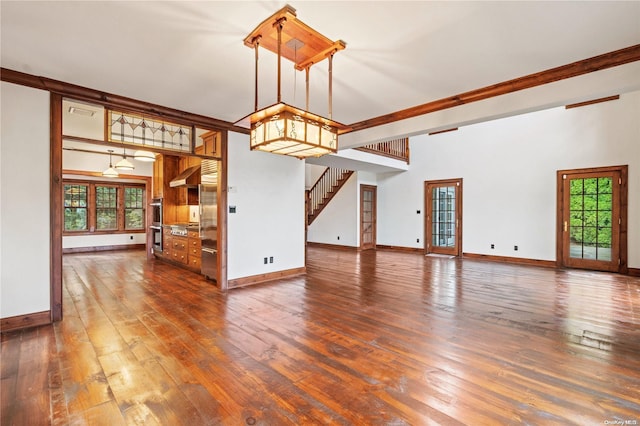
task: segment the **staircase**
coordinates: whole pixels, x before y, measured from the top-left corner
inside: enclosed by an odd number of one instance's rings
[[[316,182],[312,188],[307,193],[307,211],[307,225],[310,225],[336,194],[354,172],[349,170],[328,167]]]

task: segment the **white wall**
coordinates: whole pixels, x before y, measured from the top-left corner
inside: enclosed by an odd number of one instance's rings
[[[1,87],[0,189],[0,316],[4,318],[50,310],[50,248],[49,244],[50,228],[50,167],[49,92],[2,82]]]
[[[307,233],[307,241],[312,242],[327,244],[355,247],[359,246],[358,185],[357,173],[354,173],[347,181],[309,227]]]
[[[305,263],[304,225],[305,217],[304,205],[305,183],[305,162],[292,157],[255,151],[250,151],[248,135],[229,132],[228,141],[228,206],[236,206],[236,213],[228,213],[228,280],[278,271],[304,267]],[[274,263],[263,264],[263,258],[274,256]]]
[[[309,242],[355,247],[359,247],[360,243],[360,184],[376,185],[377,179],[375,173],[365,172],[355,172],[309,227],[307,237]]]
[[[463,127],[459,131],[430,136],[424,135],[410,138],[411,166],[408,172],[378,176],[378,244],[411,247],[423,247],[424,181],[451,178],[463,178],[463,252],[548,260],[555,260],[556,206],[556,170],[629,164],[629,180],[628,241],[629,267],[640,268],[640,185],[640,91],[621,95],[620,100],[573,109],[556,108]],[[513,250],[514,245],[520,246],[518,251]],[[496,249],[489,249],[492,242]]]

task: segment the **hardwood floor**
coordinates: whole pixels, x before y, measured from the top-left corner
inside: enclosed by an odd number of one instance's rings
[[[576,270],[559,270],[384,251],[353,252],[309,247],[306,276],[223,292],[196,274],[156,262],[147,263],[143,251],[64,255],[64,320],[54,325],[2,334],[2,425],[153,425],[354,424],[358,425],[557,424],[640,424],[640,278]]]

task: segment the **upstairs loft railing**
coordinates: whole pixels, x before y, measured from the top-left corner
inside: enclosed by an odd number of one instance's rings
[[[390,140],[355,148],[356,150],[384,156],[400,160],[409,164],[410,153],[409,150],[409,139],[408,138],[402,138]]]
[[[353,173],[353,171],[339,168],[327,168],[311,189],[307,191],[306,208],[307,206],[307,224],[311,224],[324,208]]]

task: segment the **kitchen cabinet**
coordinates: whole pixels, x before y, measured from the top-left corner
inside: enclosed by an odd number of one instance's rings
[[[171,260],[179,263],[185,265],[189,265],[188,256],[188,237],[178,236],[173,235],[171,241]]]
[[[158,154],[153,166],[152,189],[153,198],[163,198],[163,214],[162,223],[174,223],[178,221],[176,205],[177,191],[170,187],[170,181],[178,174],[179,166],[179,157],[175,156]]]
[[[198,231],[188,231],[188,262],[189,266],[198,271],[202,270],[201,269],[201,242],[200,237]]]
[[[196,154],[218,158],[221,158],[221,133],[217,131],[211,131],[204,133],[200,136],[204,144],[196,147],[195,152]]]
[[[198,205],[198,195],[197,188],[178,187],[172,188],[175,192],[177,205]],[[178,160],[178,173],[181,173],[187,169],[193,167],[199,167],[201,163],[201,158],[190,156],[182,157]]]
[[[201,241],[198,229],[188,228],[186,235],[173,235],[171,225],[165,225],[163,228],[163,249],[162,254],[156,253],[156,257],[159,259],[167,260],[175,264],[195,271],[201,273]]]

